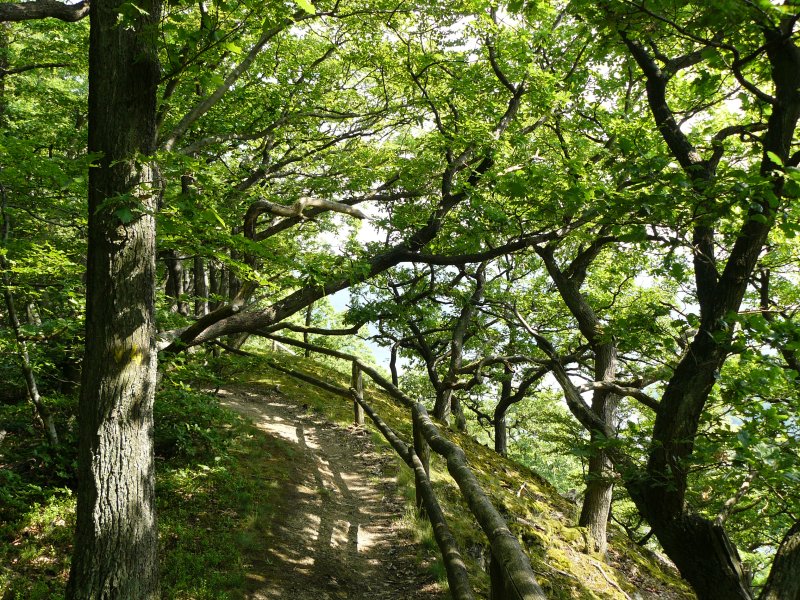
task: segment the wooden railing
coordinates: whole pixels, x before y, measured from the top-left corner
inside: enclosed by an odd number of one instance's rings
[[[487,538],[490,549],[490,599],[495,600],[541,600],[547,598],[536,580],[528,557],[503,518],[488,498],[467,462],[466,456],[460,447],[446,438],[429,416],[424,405],[411,399],[374,369],[353,356],[342,352],[319,347],[280,336],[274,336],[281,342],[337,357],[352,362],[351,388],[346,389],[280,364],[272,360],[267,360],[268,366],[353,401],[355,422],[363,425],[365,413],[370,418],[387,441],[414,473],[417,508],[431,523],[436,541],[443,558],[452,597],[456,600],[470,600],[474,598],[469,582],[466,566],[437,499],[429,478],[430,451],[435,452],[445,459],[448,471],[458,486],[469,510],[474,516]],[[366,374],[395,400],[410,410],[413,443],[407,443],[377,415],[364,398],[362,372]]]

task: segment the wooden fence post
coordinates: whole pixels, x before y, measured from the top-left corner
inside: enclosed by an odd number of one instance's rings
[[[420,422],[420,415],[416,405],[412,407],[412,421],[413,443],[414,451],[422,464],[428,477],[430,473],[430,448],[422,433]],[[416,506],[418,511],[421,516],[425,516],[425,512],[423,500],[420,490],[416,488]]]
[[[359,398],[363,398],[363,379],[361,370],[359,366],[356,362],[352,362],[352,368],[351,387],[355,392]],[[354,401],[354,423],[359,426],[364,426],[364,410],[358,402]]]

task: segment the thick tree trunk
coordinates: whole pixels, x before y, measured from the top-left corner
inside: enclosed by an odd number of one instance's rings
[[[438,420],[449,425],[450,421],[451,407],[450,397],[452,393],[452,390],[438,386],[437,385],[436,394],[436,399],[434,403],[433,416]]]
[[[763,590],[759,600],[800,600],[800,521],[798,521],[790,529],[785,536],[776,554],[768,580]]]
[[[157,46],[161,4],[158,0],[142,0],[136,15],[120,24],[121,0],[93,0],[91,6],[89,89],[89,151],[102,156],[89,171],[89,238],[87,276],[86,347],[79,412],[79,478],[76,535],[67,598],[138,600],[159,598],[152,436],[156,364],[154,316],[155,265],[155,218],[158,182],[155,168],[144,161],[155,149],[156,90],[159,78]]]
[[[773,158],[788,165],[800,113],[800,52],[792,33],[795,22],[788,14],[777,26],[763,24],[762,31],[774,89],[766,132],[761,136],[762,150],[760,172],[765,181],[772,180],[771,194],[760,192],[754,198],[753,206],[741,225],[721,273],[716,264],[715,223],[710,216],[695,223],[693,234],[696,292],[701,314],[700,327],[687,352],[677,365],[662,397],[656,417],[646,473],[626,474],[626,486],[641,513],[647,518],[665,551],[692,586],[701,600],[750,600],[752,595],[737,552],[721,526],[687,512],[686,495],[690,462],[701,416],[720,369],[724,363],[733,331],[727,324],[728,315],[738,311],[758,259],[776,217],[776,207],[785,202],[782,177],[774,175],[781,170]],[[656,124],[673,155],[693,182],[699,197],[705,197],[708,183],[714,175],[712,161],[701,159],[700,154],[683,133],[668,103],[666,94],[669,73],[660,68],[643,43],[630,39],[623,29],[619,35],[645,75],[648,101]],[[699,205],[699,213],[709,212],[715,200],[708,198]],[[782,568],[774,564],[772,576],[782,577]]]
[[[494,447],[496,452],[503,456],[507,456],[507,425],[506,416],[508,409],[511,404],[512,386],[512,379],[513,373],[510,365],[505,365],[504,370],[504,376],[501,382],[500,397],[495,409],[493,416],[494,434]]]
[[[607,524],[612,503],[613,485],[609,478],[613,470],[612,465],[605,452],[597,449],[589,458],[588,478],[579,521],[579,525],[588,529],[587,551],[605,554],[607,547]],[[590,439],[593,444],[598,441],[598,434],[593,432]]]
[[[451,411],[455,418],[456,429],[463,433],[467,433],[467,425],[460,398],[457,395],[453,394],[451,398]]]

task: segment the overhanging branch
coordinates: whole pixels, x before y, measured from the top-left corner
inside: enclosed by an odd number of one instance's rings
[[[89,0],[84,0],[75,4],[66,4],[53,0],[36,0],[31,2],[13,3],[0,3],[0,22],[19,22],[29,20],[36,20],[48,18],[55,18],[67,22],[75,22],[81,20],[89,14]]]

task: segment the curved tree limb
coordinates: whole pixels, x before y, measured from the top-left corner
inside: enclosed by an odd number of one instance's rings
[[[5,2],[0,4],[0,22],[19,22],[29,20],[36,20],[48,18],[55,18],[67,22],[76,22],[89,15],[89,0],[83,0],[75,4],[66,4],[53,0],[34,0],[29,2],[15,3]]]
[[[579,393],[590,391],[598,390],[611,392],[622,397],[631,397],[637,400],[646,406],[657,412],[659,409],[659,401],[639,389],[639,388],[621,385],[615,382],[609,381],[597,381],[585,384],[577,388]]]

